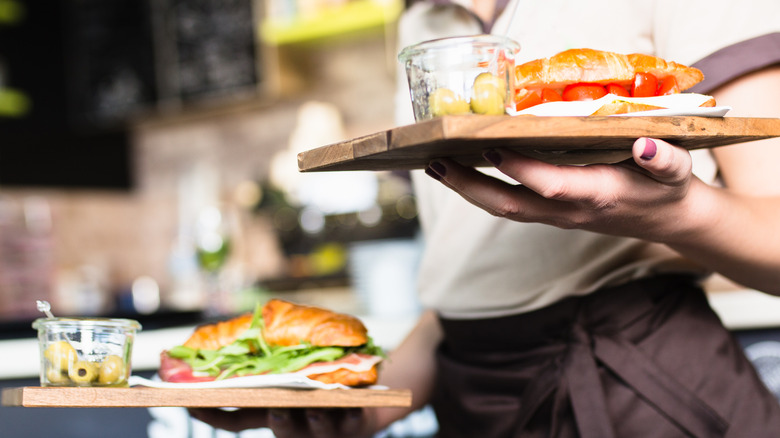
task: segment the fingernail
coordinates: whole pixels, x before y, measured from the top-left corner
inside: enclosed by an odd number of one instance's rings
[[[487,150],[483,155],[484,158],[489,162],[496,167],[500,166],[502,159],[501,155],[496,151],[494,150]]]
[[[439,180],[446,175],[446,167],[441,163],[437,161],[432,161],[425,170],[425,173],[437,180]]]
[[[640,158],[644,160],[650,160],[656,156],[657,150],[657,146],[655,142],[651,139],[647,138],[645,143],[645,147],[643,152]]]

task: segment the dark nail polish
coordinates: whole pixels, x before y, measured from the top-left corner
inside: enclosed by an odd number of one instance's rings
[[[441,163],[437,161],[431,162],[425,172],[430,176],[438,180],[439,180],[446,175],[446,167]]]
[[[645,143],[645,147],[643,152],[640,158],[644,160],[650,160],[656,156],[657,150],[657,145],[653,140],[648,138]]]
[[[441,176],[436,173],[431,167],[427,167],[425,170],[425,173],[432,178],[438,181],[441,180]]]
[[[502,158],[501,156],[497,151],[493,150],[487,150],[483,155],[484,158],[489,162],[496,167],[500,166],[502,162]]]

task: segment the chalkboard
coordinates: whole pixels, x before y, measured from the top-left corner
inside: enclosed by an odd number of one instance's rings
[[[30,112],[19,118],[0,118],[0,186],[95,187],[125,189],[133,185],[130,123],[136,115],[150,116],[170,100],[186,111],[188,104],[214,97],[227,98],[256,92],[261,79],[255,33],[254,0],[59,0],[51,2],[26,2],[24,19],[13,26],[0,26],[0,56],[3,60],[3,85],[24,91],[32,103]]]
[[[25,92],[31,103],[30,112],[20,117],[0,119],[0,187],[35,187],[129,189],[133,184],[130,134],[119,120],[141,105],[152,104],[154,82],[148,70],[152,65],[140,58],[142,42],[138,40],[132,56],[122,56],[107,39],[106,33],[100,33],[101,26],[89,26],[84,23],[107,16],[96,1],[63,0],[51,2],[25,2],[25,13],[21,21],[11,26],[0,26],[0,56],[4,61],[6,85]],[[102,79],[108,77],[109,67],[117,60],[127,60],[146,87],[132,99],[116,103],[105,111],[96,105]],[[116,0],[116,5],[125,5],[131,1]],[[76,30],[70,28],[78,23],[85,25]]]
[[[135,0],[67,0],[65,14],[65,51],[71,118],[77,125],[95,125],[118,122],[153,106],[157,98],[150,10],[146,2]]]
[[[260,79],[256,46],[255,25],[252,0],[161,0],[154,5],[158,56],[163,94],[163,98],[177,97],[185,102],[208,97],[232,95],[255,89]]]

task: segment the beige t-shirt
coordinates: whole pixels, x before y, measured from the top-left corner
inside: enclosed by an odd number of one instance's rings
[[[616,237],[576,230],[564,230],[541,224],[525,224],[497,218],[473,206],[420,171],[414,171],[413,176],[425,242],[425,251],[421,262],[418,285],[421,304],[451,318],[479,318],[527,312],[550,304],[566,296],[587,294],[602,286],[614,284],[660,272],[706,272],[683,259],[664,246],[627,238]],[[717,2],[705,0],[647,0],[640,2],[620,0],[513,0],[493,25],[492,33],[504,33],[516,5],[516,17],[507,34],[521,44],[518,62],[549,56],[568,48],[585,47],[626,53],[643,52],[689,65],[719,49],[737,42],[780,30],[780,0]],[[483,33],[480,23],[461,8],[418,3],[407,10],[399,25],[399,49],[421,41],[442,37]],[[397,104],[397,124],[412,124],[413,119],[405,74],[399,65]],[[705,150],[694,153],[694,172],[703,180],[714,183],[717,171],[711,156]],[[495,169],[484,169],[488,174],[499,175]]]

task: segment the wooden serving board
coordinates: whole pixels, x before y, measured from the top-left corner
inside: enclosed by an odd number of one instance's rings
[[[303,407],[411,407],[412,394],[410,390],[352,389],[347,390],[258,388],[169,389],[140,387],[120,388],[58,387],[19,387],[2,389],[2,406],[45,407],[190,407],[202,407],[206,408],[229,407],[247,408],[278,407],[290,408]]]
[[[646,136],[665,140],[688,149],[710,148],[780,136],[780,119],[767,118],[705,117],[676,116],[672,117],[559,117],[466,115],[462,116],[447,116],[388,130],[303,152],[298,155],[298,167],[301,172],[355,170],[402,170],[424,168],[432,158],[448,157],[467,165],[476,166],[487,166],[481,155],[484,150],[499,147],[513,149],[542,160],[558,164],[582,164],[618,162],[630,157],[632,144],[637,138]]]

